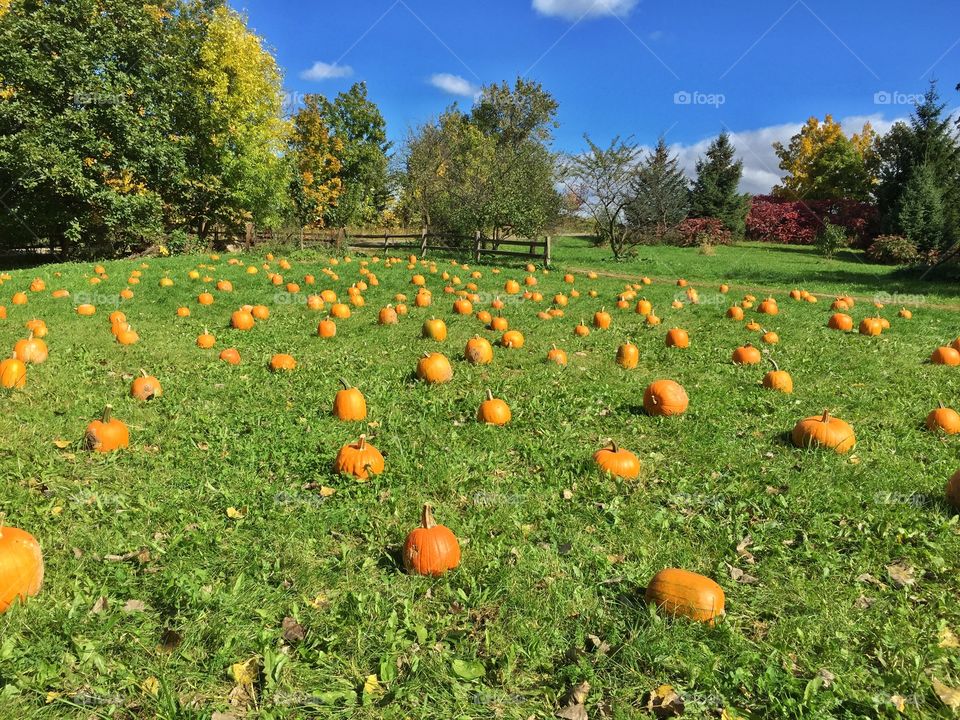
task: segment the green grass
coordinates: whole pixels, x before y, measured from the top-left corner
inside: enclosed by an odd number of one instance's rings
[[[0,508],[6,523],[31,531],[43,545],[47,575],[40,595],[0,616],[0,718],[205,718],[231,710],[231,665],[256,656],[261,668],[247,718],[552,718],[572,684],[589,681],[589,717],[650,717],[641,708],[648,691],[669,682],[686,698],[685,718],[716,717],[718,707],[742,717],[900,717],[890,697],[901,695],[907,717],[950,717],[931,681],[960,686],[960,650],[939,645],[945,628],[960,633],[960,525],[942,499],[945,481],[959,466],[956,439],[938,439],[922,426],[937,401],[958,405],[960,369],[926,365],[930,351],[960,335],[957,313],[921,303],[910,322],[885,309],[893,328],[877,339],[828,331],[829,297],[810,305],[785,297],[794,285],[824,292],[921,292],[941,304],[958,302],[949,285],[896,284],[887,271],[849,258],[826,262],[800,248],[720,247],[714,257],[670,248],[647,248],[631,263],[614,264],[582,240],[561,240],[557,265],[662,279],[685,275],[700,291],[702,304],[673,310],[677,287],[664,279],[644,289],[664,323],[649,329],[633,311],[612,309],[623,279],[578,275],[566,317],[540,322],[535,302],[509,302],[503,314],[528,338],[523,350],[496,349],[493,365],[473,368],[462,360],[463,345],[476,333],[495,339],[474,317],[454,317],[439,272],[463,272],[443,260],[428,281],[435,307],[411,310],[396,327],[376,326],[376,311],[398,292],[412,294],[407,266],[371,265],[381,282],[331,341],[316,337],[318,314],[221,258],[209,275],[233,280],[236,290],[204,308],[194,298],[207,284],[186,277],[205,257],[150,259],[134,298],[120,304],[142,341],[123,348],[110,335],[107,315],[136,260],[106,263],[109,279],[93,288],[91,263],[18,271],[1,288],[10,316],[0,323],[0,339],[10,348],[33,316],[47,321],[50,359],[30,369],[27,388],[4,395],[0,426]],[[734,367],[729,354],[755,335],[722,315],[747,285],[778,286],[781,313],[762,322],[782,337],[773,354],[796,381],[793,396],[770,393],[758,385],[765,369]],[[717,579],[727,593],[727,616],[715,628],[662,616],[641,601],[651,575],[671,565]],[[426,501],[462,541],[463,564],[439,580],[402,573],[398,551]],[[849,456],[794,449],[786,436],[797,420],[827,408],[854,425],[860,443]],[[363,432],[386,455],[386,472],[367,484],[336,477],[329,470],[337,449]],[[82,450],[84,427],[108,402],[131,428],[131,448],[106,457]],[[684,384],[692,403],[683,417],[657,420],[641,412],[643,388],[661,376]],[[638,454],[644,466],[640,480],[627,483],[599,475],[589,459],[611,437]],[[289,280],[311,273],[342,296],[359,275],[359,261],[339,264],[336,283],[321,274],[326,257],[293,254]],[[365,392],[369,423],[340,423],[329,412],[341,375]],[[411,377],[417,358],[426,348],[444,351],[455,365],[453,382],[429,388]],[[473,418],[486,388],[510,402],[514,420],[504,428],[481,427]],[[242,303],[268,303],[273,315],[246,334],[226,328],[229,313]],[[145,405],[128,398],[129,380],[142,367],[161,379],[164,396]],[[614,313],[613,329],[574,339],[572,327],[603,305]],[[485,303],[523,270],[479,267]],[[435,313],[451,330],[442,346],[420,338],[421,322]],[[640,345],[640,366],[625,372],[612,359],[625,338]],[[274,376],[265,367],[274,352],[290,352],[300,364],[294,373]],[[885,567],[898,562],[915,568],[916,584],[899,589]],[[662,338],[675,325],[691,332],[688,351],[668,350]],[[37,276],[49,289],[17,307],[7,301]],[[81,293],[96,293],[97,316],[80,318],[72,310]],[[307,631],[303,642],[283,641],[283,618],[293,616]],[[537,278],[546,299],[566,287],[558,270]],[[568,350],[566,370],[543,362],[552,344]],[[218,350],[233,345],[244,359],[239,368],[217,361]],[[219,338],[215,351],[194,346],[205,326]],[[727,563],[760,579],[752,586],[732,581]],[[755,564],[747,564],[735,548],[749,534]],[[146,561],[105,559],[148,548]],[[368,676],[378,675],[381,692],[363,692]],[[714,290],[719,279],[734,284],[727,299]],[[863,301],[851,313],[858,321],[874,309]],[[69,288],[73,298],[54,301],[49,290]],[[144,612],[123,612],[128,600],[143,601]],[[191,318],[175,318],[179,304],[191,307]],[[593,652],[588,634],[610,646]],[[175,287],[156,286],[169,273]],[[108,608],[90,612],[102,595]]]

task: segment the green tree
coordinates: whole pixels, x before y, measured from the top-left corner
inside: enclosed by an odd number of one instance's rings
[[[377,105],[369,100],[365,83],[356,83],[346,93],[340,93],[332,102],[321,99],[321,114],[337,146],[336,154],[341,166],[339,176],[342,186],[339,194],[329,206],[325,214],[326,224],[335,227],[366,224],[377,221],[387,205],[391,192],[388,169],[390,144],[386,137],[386,123]]]
[[[943,249],[946,217],[943,191],[937,181],[935,172],[931,166],[926,163],[914,169],[911,178],[906,184],[899,206],[897,224],[904,236],[909,240],[923,253]]]
[[[304,104],[294,115],[292,133],[289,148],[290,161],[295,165],[289,188],[299,226],[314,225],[323,226],[332,206],[340,196],[343,185],[341,175],[342,165],[338,155],[344,148],[339,139],[331,137],[323,109],[324,99],[318,95],[310,94],[305,97]]]
[[[686,218],[689,210],[690,184],[680,167],[678,157],[670,155],[665,139],[661,136],[655,149],[648,153],[631,188],[634,198],[625,210],[628,224],[644,234],[651,234],[659,240]]]
[[[734,160],[735,150],[726,131],[722,133],[711,143],[706,152],[706,157],[699,159],[696,165],[697,176],[690,193],[690,216],[697,218],[715,218],[721,220],[726,228],[737,236],[742,236],[745,228],[745,220],[749,209],[750,195],[739,193],[739,186],[742,176],[743,166],[742,161]]]

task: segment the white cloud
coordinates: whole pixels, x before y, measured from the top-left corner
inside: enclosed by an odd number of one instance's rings
[[[430,84],[439,89],[449,94],[467,97],[476,97],[480,91],[479,88],[471,83],[463,77],[447,73],[439,73],[431,76],[430,80]]]
[[[542,15],[559,17],[570,20],[578,20],[585,17],[618,16],[622,17],[627,15],[640,0],[533,0],[532,7]]]
[[[353,73],[353,68],[348,65],[340,65],[336,63],[330,64],[321,61],[317,61],[309,68],[300,73],[300,78],[304,80],[319,81],[329,79],[350,77]]]
[[[788,144],[791,137],[801,129],[803,122],[781,124],[757,129],[730,133],[732,142],[737,152],[737,157],[743,161],[744,168],[740,191],[756,194],[768,194],[774,185],[780,182],[782,172],[779,168],[779,161],[773,148],[773,142]],[[709,145],[717,136],[712,136],[691,144],[674,144],[670,146],[671,153],[678,155],[680,165],[689,178],[696,178],[696,161],[704,155]],[[865,122],[869,121],[877,134],[884,134],[899,118],[887,121],[880,115],[853,116],[840,120],[847,135],[860,132]]]

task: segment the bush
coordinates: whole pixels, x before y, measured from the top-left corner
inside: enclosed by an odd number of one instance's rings
[[[816,246],[819,252],[827,258],[832,258],[838,250],[848,246],[849,242],[845,228],[841,226],[826,222],[823,228],[816,238]]]
[[[747,238],[768,242],[802,244],[814,244],[826,223],[843,226],[854,247],[866,247],[875,229],[878,217],[876,208],[871,204],[853,200],[790,201],[772,196],[754,196],[746,222]]]
[[[917,263],[920,259],[920,254],[915,244],[905,237],[897,235],[883,235],[876,238],[866,251],[866,258],[872,262],[894,265],[909,265]]]
[[[676,228],[671,244],[675,244],[684,247],[689,247],[707,245],[713,246],[720,245],[728,245],[732,243],[732,235],[721,220],[714,218],[688,218],[680,223]]]

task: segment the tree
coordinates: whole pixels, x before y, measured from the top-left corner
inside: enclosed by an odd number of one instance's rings
[[[627,209],[635,198],[633,189],[638,180],[639,172],[638,161],[642,152],[640,147],[630,139],[624,140],[618,136],[612,139],[608,147],[603,148],[584,135],[588,151],[566,157],[562,172],[563,181],[570,192],[593,219],[597,236],[601,243],[609,245],[615,258],[621,259],[631,243],[635,242],[635,236],[627,222]]]
[[[500,144],[517,145],[531,139],[545,145],[552,139],[552,130],[558,127],[556,116],[559,105],[550,93],[543,89],[540,83],[518,78],[512,90],[506,82],[484,87],[471,113],[472,122],[486,134],[496,136]]]
[[[342,189],[325,210],[325,222],[334,227],[369,224],[376,221],[386,206],[390,195],[388,176],[390,142],[386,139],[386,123],[377,105],[369,100],[365,83],[353,84],[349,91],[340,94],[331,102],[322,97],[320,104],[321,114],[337,146],[336,154],[341,166],[339,174]]]
[[[933,168],[926,163],[914,169],[912,176],[906,185],[900,202],[897,223],[904,236],[913,243],[920,252],[927,253],[943,249],[943,243],[945,228],[945,206],[943,192],[937,182]]]
[[[706,152],[706,157],[699,159],[696,165],[697,176],[690,193],[690,216],[695,218],[702,217],[712,217],[721,220],[727,228],[739,238],[744,234],[745,219],[749,209],[749,194],[739,194],[739,186],[743,169],[742,161],[734,161],[735,149],[730,141],[728,133],[723,132],[711,143]]]
[[[690,184],[679,165],[679,158],[675,155],[671,157],[664,138],[661,136],[655,149],[647,155],[631,188],[635,199],[625,209],[628,224],[644,233],[651,233],[658,238],[662,238],[686,218],[689,210],[689,200]]]
[[[294,115],[289,151],[294,170],[290,183],[290,191],[299,227],[311,225],[323,226],[331,207],[338,199],[342,190],[341,163],[337,155],[344,150],[340,140],[331,137],[322,109],[323,97],[311,94],[305,97],[303,106]]]
[[[822,123],[815,117],[811,117],[798,133],[792,137],[789,144],[774,143],[774,148],[780,161],[779,167],[787,173],[782,180],[782,184],[774,188],[774,194],[785,199],[831,200],[836,199],[852,199],[864,201],[870,198],[875,181],[870,171],[872,151],[876,135],[868,121],[860,133],[847,137],[840,124],[828,114]]]

